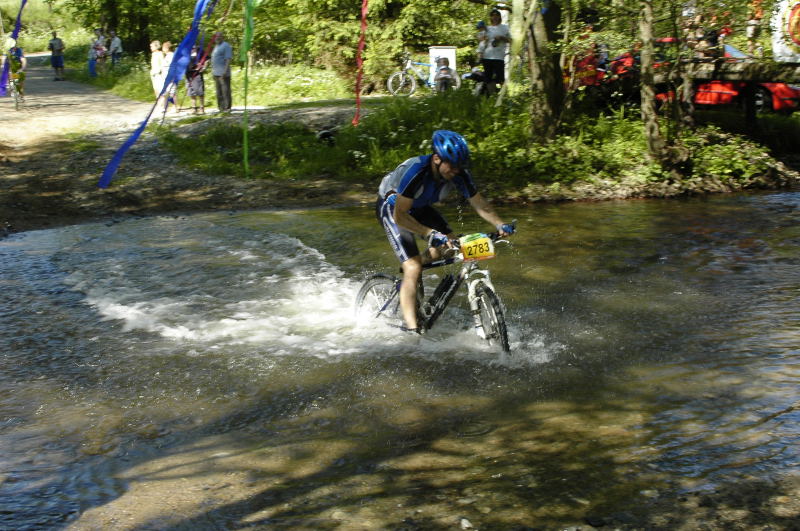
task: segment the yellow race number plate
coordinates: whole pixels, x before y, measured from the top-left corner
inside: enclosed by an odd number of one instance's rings
[[[491,239],[486,234],[476,233],[461,237],[460,240],[461,251],[465,262],[489,259],[495,257],[494,245]]]

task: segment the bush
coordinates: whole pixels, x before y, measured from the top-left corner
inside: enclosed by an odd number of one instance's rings
[[[499,108],[490,100],[474,97],[465,90],[423,98],[390,98],[384,106],[366,115],[358,127],[343,125],[331,145],[318,140],[314,131],[298,124],[258,125],[251,130],[251,165],[253,176],[275,179],[313,179],[324,176],[375,183],[406,158],[431,152],[430,137],[435,129],[452,129],[467,137],[473,154],[472,166],[479,186],[491,195],[524,196],[527,189],[559,189],[583,181],[591,184],[624,183],[631,185],[662,182],[669,186],[677,180],[693,181],[700,180],[728,184],[734,189],[756,185],[758,177],[768,174],[775,165],[766,148],[754,142],[709,125],[686,133],[676,141],[688,158],[680,169],[684,174],[663,170],[648,159],[644,129],[638,116],[623,109],[610,116],[578,116],[550,143],[531,142],[528,100],[508,100]],[[240,128],[232,125],[214,125],[197,139],[180,140],[174,132],[164,132],[168,145],[192,155],[183,159],[204,170],[241,176],[242,145]]]

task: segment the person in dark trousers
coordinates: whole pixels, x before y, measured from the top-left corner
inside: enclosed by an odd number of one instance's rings
[[[229,43],[224,40],[224,36],[222,32],[216,32],[214,35],[214,41],[215,45],[211,54],[211,60],[212,74],[214,78],[219,112],[230,112],[232,104],[231,97],[231,74],[230,65],[232,58],[232,49]]]

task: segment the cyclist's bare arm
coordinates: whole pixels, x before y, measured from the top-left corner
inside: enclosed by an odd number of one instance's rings
[[[427,237],[434,228],[425,226],[411,216],[408,212],[412,207],[413,203],[413,199],[397,194],[396,199],[394,213],[394,219],[397,225],[423,237]]]
[[[499,217],[490,203],[479,193],[478,193],[469,199],[471,205],[482,218],[494,226],[497,227],[504,223],[500,217]],[[504,236],[508,234],[501,230],[499,235]]]

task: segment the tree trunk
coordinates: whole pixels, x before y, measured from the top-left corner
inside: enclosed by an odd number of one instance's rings
[[[547,10],[536,9],[533,13],[532,20],[527,30],[528,50],[528,64],[531,75],[533,94],[531,110],[532,126],[532,137],[546,141],[555,137],[563,108],[564,96],[564,87],[558,55],[551,50],[549,45],[556,37],[556,30],[560,22],[561,10],[557,2],[553,1],[548,3]]]
[[[665,144],[660,131],[656,108],[653,57],[654,53],[653,38],[653,11],[652,0],[642,0],[640,6],[640,22],[639,27],[642,44],[641,57],[641,114],[645,129],[649,155],[653,160],[662,161],[664,153]]]

